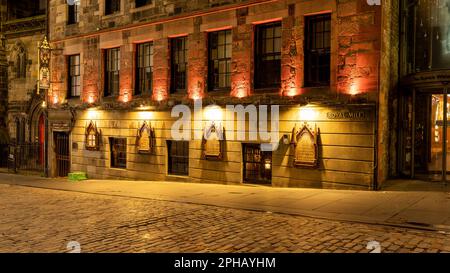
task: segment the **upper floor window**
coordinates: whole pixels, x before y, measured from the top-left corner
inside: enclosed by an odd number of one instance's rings
[[[135,0],[135,8],[138,8],[143,6],[148,5],[152,3],[152,0]]]
[[[331,31],[331,17],[329,13],[324,15],[319,15],[306,17],[305,28],[305,86],[328,86],[330,83],[330,59]]]
[[[109,15],[120,11],[120,0],[105,0],[105,15]]]
[[[81,93],[81,87],[80,66],[80,55],[72,55],[68,57],[68,82],[69,96],[72,97],[79,97]]]
[[[73,4],[68,4],[68,24],[75,24],[79,22],[79,8],[80,2],[75,0]]]
[[[137,66],[136,71],[136,83],[135,94],[151,94],[152,90],[153,63],[153,45],[152,41],[147,43],[139,44],[137,45],[136,58],[137,58],[136,62]]]
[[[231,30],[222,30],[224,31],[213,32],[209,33],[209,56],[208,79],[208,84],[209,90],[213,90],[230,88],[231,84],[231,62],[232,40]]]
[[[187,69],[187,37],[179,37],[171,39],[171,93],[179,90],[185,90],[187,81],[186,73]]]
[[[113,48],[111,49],[107,49],[105,53],[105,71],[104,73],[105,77],[104,88],[104,92],[105,96],[115,96],[119,94],[119,83],[120,61],[120,48]]]
[[[281,22],[276,22],[256,26],[255,36],[255,72],[255,88],[262,88],[279,87],[281,80]]]

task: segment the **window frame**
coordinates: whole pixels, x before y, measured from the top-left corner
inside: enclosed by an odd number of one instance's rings
[[[232,50],[232,29],[225,29],[219,31],[209,32],[208,35],[208,91],[231,90],[231,72]],[[225,86],[220,86],[220,78],[221,74],[225,74]],[[221,66],[221,62],[225,62],[226,73],[220,71]],[[224,43],[219,43],[219,35],[225,34]],[[219,58],[220,54],[219,53],[221,47],[224,51],[223,54],[223,58]],[[215,65],[216,61],[218,64],[217,72],[216,74]],[[227,43],[228,35],[230,38],[230,43]],[[217,50],[216,54],[214,54],[213,50]],[[229,54],[227,50],[229,45]]]
[[[152,41],[151,42],[147,42],[136,44],[135,59],[135,89],[134,91],[135,95],[153,95],[153,84],[154,50],[154,45]],[[150,79],[147,78],[145,71],[148,68],[150,68]],[[146,46],[150,47],[149,48],[149,54],[145,54],[145,49],[142,48]],[[147,57],[151,58],[148,60],[149,66],[145,66],[145,59]],[[147,88],[142,88],[143,84],[144,86],[146,81],[147,83]],[[144,50],[144,55],[141,55],[141,50]],[[140,65],[144,63],[143,67]]]
[[[121,0],[105,0],[104,3],[104,15],[106,16],[116,14],[116,13],[120,13],[121,9]],[[112,5],[113,1],[116,1],[117,3],[116,9],[112,9],[115,7]]]
[[[255,32],[254,61],[254,85],[255,89],[277,88],[281,87],[281,69],[282,35],[282,21],[275,21],[270,23],[260,24],[255,26]],[[277,74],[268,74],[268,68],[273,68],[274,64],[269,63],[270,60],[266,60],[267,64],[263,66],[263,58],[266,57],[273,58],[272,63],[276,62],[277,71],[272,71]],[[264,38],[263,31],[267,30],[272,28],[272,37]],[[266,45],[266,41],[272,40],[272,51],[265,51]],[[276,39],[279,39],[279,51],[275,51]],[[275,28],[279,28],[279,36],[275,36]]]
[[[80,3],[76,1],[72,5],[66,4],[68,5],[68,9],[67,24],[68,25],[78,24],[79,22],[79,14],[80,16],[79,9]]]
[[[179,141],[171,140],[167,140],[167,147],[168,171],[168,175],[187,176],[189,175],[189,141],[185,141],[183,140]],[[172,149],[174,145],[180,145],[181,144],[182,152],[188,152],[183,154],[184,153],[174,155]],[[174,164],[175,164],[181,164],[181,168],[179,165],[174,169]],[[180,147],[176,146],[176,151],[178,152]],[[175,158],[177,162],[172,162]],[[184,169],[184,171],[179,171],[180,169]]]
[[[182,92],[186,91],[187,87],[187,76],[188,62],[187,58],[188,50],[188,44],[187,46],[188,41],[187,36],[182,36],[178,37],[170,38],[170,69],[171,73],[170,88],[170,93]],[[176,67],[181,66],[179,65],[184,65],[184,71],[182,72],[176,71]],[[175,62],[175,60],[180,60],[180,54],[183,54],[183,58],[184,62],[183,63]],[[179,41],[183,41],[182,44],[183,48],[179,49],[179,44]],[[174,42],[178,43],[176,48]],[[182,79],[183,80],[182,87],[181,84]],[[174,55],[177,54],[177,56]]]
[[[81,95],[81,58],[80,54],[75,54],[73,55],[68,55],[67,58],[68,72],[67,70],[68,82],[68,96],[69,98],[73,98],[80,97]],[[73,70],[72,67],[78,67],[78,74],[72,75]],[[71,59],[75,57],[78,57],[78,64],[73,64]],[[77,87],[79,88],[79,92],[78,94],[74,94],[73,89],[73,87]],[[73,80],[76,76],[78,79],[78,85],[74,84]]]
[[[145,2],[139,5],[138,6],[138,1],[140,0],[136,0],[134,1],[135,7],[135,8],[139,8],[144,7],[148,5],[151,5],[153,2],[153,0],[145,0]]]
[[[114,48],[104,49],[104,97],[111,97],[118,96],[120,91],[120,47],[116,47]],[[112,70],[111,66],[117,67],[117,70]],[[117,61],[116,65],[112,64],[113,60]],[[116,55],[112,54],[117,51]]]
[[[305,16],[305,30],[304,53],[304,87],[323,87],[330,86],[331,80],[331,13],[317,15]],[[314,24],[318,23],[322,23],[322,31],[315,31]],[[317,44],[317,39],[321,34],[322,48],[312,44]],[[324,71],[327,79],[323,81],[321,79],[321,75]],[[320,63],[324,58],[328,59],[326,63]],[[326,29],[327,23],[328,20],[329,30]],[[328,47],[326,47],[326,39],[328,42]]]
[[[113,168],[122,169],[126,169],[127,167],[127,138],[123,137],[111,137],[109,138],[110,146],[110,167]],[[113,149],[116,144],[119,147],[125,149],[118,150],[116,155],[114,150]],[[120,157],[120,153],[124,154],[124,156]]]

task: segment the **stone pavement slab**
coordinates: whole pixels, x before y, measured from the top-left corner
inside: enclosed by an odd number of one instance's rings
[[[244,185],[231,185],[158,181],[91,180],[75,182],[62,178],[56,179],[0,173],[0,184],[10,184],[34,187],[108,195],[170,201],[223,207],[290,214],[329,219],[379,224],[398,225],[408,227],[444,230],[450,230],[450,194],[446,192],[416,191],[411,192],[399,191],[365,191],[296,188],[277,188],[264,186]]]

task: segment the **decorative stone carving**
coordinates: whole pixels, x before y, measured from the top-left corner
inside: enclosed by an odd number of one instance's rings
[[[98,129],[97,128],[97,124],[92,121],[90,121],[89,125],[86,126],[85,137],[85,146],[87,150],[95,150],[93,151],[99,150],[99,145],[100,133]]]
[[[313,130],[307,123],[304,123],[302,127],[298,130],[294,127],[292,131],[292,143],[294,146],[294,159],[293,163],[294,167],[303,167],[314,168],[318,167],[318,147],[317,142],[318,134],[318,130],[315,125]]]
[[[225,137],[224,133],[224,129],[222,126],[218,126],[213,121],[210,125],[205,127],[203,134],[202,148],[203,152],[202,155],[204,159],[209,160],[223,160],[224,141]]]
[[[153,142],[154,144],[154,130],[145,120],[138,130],[137,135],[136,144],[137,150],[138,148],[138,153],[151,153],[153,146],[154,148]]]

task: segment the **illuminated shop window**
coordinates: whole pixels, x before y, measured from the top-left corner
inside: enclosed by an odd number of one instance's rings
[[[255,40],[255,88],[262,88],[279,87],[281,80],[281,22],[276,22],[257,26],[256,25]]]
[[[171,92],[175,92],[181,90],[185,90],[187,81],[186,73],[187,69],[187,37],[179,37],[171,39]]]
[[[305,86],[329,86],[330,82],[330,59],[331,31],[331,17],[328,13],[324,15],[311,16],[305,17]]]
[[[87,150],[98,150],[99,148],[99,143],[100,133],[96,125],[92,120],[86,128],[85,135],[85,146]]]
[[[68,57],[68,84],[69,96],[72,97],[79,97],[81,93],[81,87],[80,66],[80,55],[72,55]]]
[[[232,43],[232,39],[231,30],[224,30],[222,31],[214,32],[210,33],[208,38],[209,42],[209,53],[208,84],[209,90],[213,90],[230,88],[231,84],[231,61]]]
[[[113,48],[105,50],[105,75],[104,92],[105,96],[117,96],[119,93],[119,82],[120,60],[120,48]]]
[[[152,92],[153,63],[153,43],[149,42],[149,43],[137,44],[136,58],[137,58],[136,62],[137,66],[136,71],[136,83],[135,94],[151,94]]]

